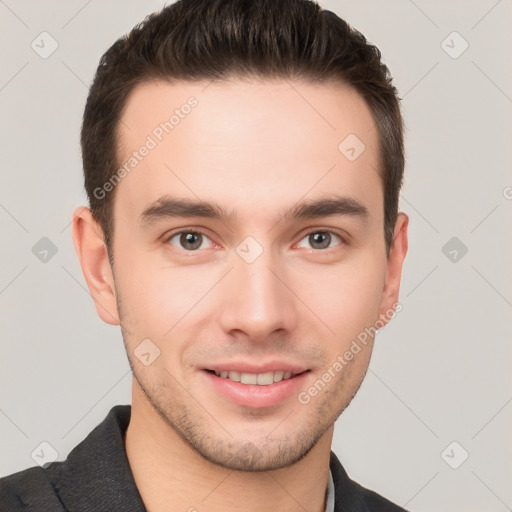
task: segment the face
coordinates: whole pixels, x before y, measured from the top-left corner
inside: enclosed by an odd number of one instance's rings
[[[383,192],[379,169],[377,130],[364,100],[348,86],[315,85],[302,82],[233,80],[220,83],[150,83],[139,86],[130,96],[120,124],[119,163],[126,169],[115,189],[113,257],[116,305],[128,356],[137,383],[145,397],[166,423],[203,457],[225,467],[242,470],[270,470],[291,464],[303,457],[328,430],[356,393],[367,370],[373,343],[372,327],[390,318],[397,298],[402,253],[387,259],[384,237]]]

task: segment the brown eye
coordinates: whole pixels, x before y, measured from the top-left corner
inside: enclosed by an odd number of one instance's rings
[[[309,245],[310,246],[305,248],[311,248],[317,250],[328,249],[334,246],[330,244],[337,239],[342,242],[341,236],[329,231],[314,231],[305,236],[301,241],[306,240]],[[340,243],[333,245],[340,245]]]
[[[207,248],[212,246],[211,241],[203,234],[199,232],[191,231],[183,231],[174,234],[168,238],[168,242],[172,245],[180,249],[188,251],[195,251],[201,248]],[[209,241],[209,245],[206,247],[203,246],[203,242]],[[177,242],[173,242],[176,238]]]

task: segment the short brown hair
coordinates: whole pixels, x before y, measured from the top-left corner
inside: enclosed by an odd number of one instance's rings
[[[365,37],[332,12],[322,9],[311,0],[180,0],[147,17],[128,34],[116,41],[101,58],[85,107],[81,135],[82,154],[86,189],[92,214],[103,230],[110,259],[113,264],[111,246],[114,231],[113,208],[115,189],[100,198],[95,192],[113,177],[118,167],[118,126],[128,96],[138,84],[154,79],[171,81],[221,80],[232,76],[265,78],[300,79],[315,83],[338,81],[353,87],[367,102],[377,126],[380,143],[380,172],[384,194],[384,234],[388,255],[398,211],[398,203],[404,168],[403,125],[398,96],[388,69],[381,61],[381,54],[377,47],[368,43]]]

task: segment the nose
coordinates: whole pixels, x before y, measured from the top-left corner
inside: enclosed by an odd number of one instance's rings
[[[297,300],[292,292],[288,283],[290,276],[283,264],[279,265],[272,256],[270,251],[264,251],[256,260],[250,263],[237,255],[232,270],[224,281],[222,291],[220,322],[223,331],[233,336],[245,336],[253,341],[262,341],[269,340],[273,333],[292,332],[297,325]]]

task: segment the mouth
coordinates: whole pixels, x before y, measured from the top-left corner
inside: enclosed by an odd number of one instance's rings
[[[286,403],[296,397],[307,381],[310,370],[296,367],[281,367],[277,364],[272,367],[252,367],[242,364],[238,366],[229,364],[229,368],[221,366],[215,368],[205,369],[201,372],[206,379],[215,395],[236,405],[251,409],[267,409]]]
[[[206,370],[209,372],[214,374],[218,377],[247,385],[267,386],[276,383],[293,378],[298,375],[305,372],[299,372],[295,373],[289,370],[268,371],[263,373],[252,373],[233,370]]]

